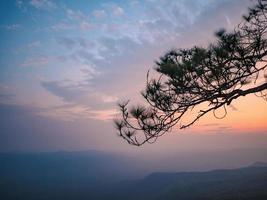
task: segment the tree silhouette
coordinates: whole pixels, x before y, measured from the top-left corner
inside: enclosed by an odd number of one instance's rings
[[[182,129],[189,127],[209,112],[213,112],[214,116],[217,117],[215,111],[220,108],[224,109],[225,113],[222,117],[226,116],[226,106],[229,106],[232,102],[240,97],[253,93],[264,98],[267,96],[262,92],[267,89],[267,62],[266,58],[267,52],[267,0],[258,0],[256,5],[252,8],[249,8],[249,13],[244,18],[243,22],[239,24],[235,30],[231,32],[221,30],[216,33],[217,41],[206,48],[198,47],[194,47],[190,49],[179,49],[170,51],[157,61],[155,70],[160,74],[157,78],[149,78],[149,71],[147,74],[146,90],[141,93],[149,106],[138,106],[128,109],[128,102],[119,104],[122,116],[120,120],[115,120],[115,124],[120,136],[130,144],[139,146],[147,142],[151,143],[155,142],[158,137],[163,135],[179,122]],[[198,105],[202,105],[197,114],[190,121],[185,123],[181,121],[188,112],[197,109]],[[261,82],[261,75],[265,77],[265,81]],[[203,105],[208,105],[204,110]]]

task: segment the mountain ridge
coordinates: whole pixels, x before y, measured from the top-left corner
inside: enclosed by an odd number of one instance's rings
[[[120,157],[90,151],[76,152],[64,152],[54,153],[20,154],[0,153],[0,198],[7,200],[24,199],[33,200],[37,199],[48,200],[52,199],[65,200],[84,200],[88,199],[105,200],[109,199],[124,200],[164,200],[171,199],[188,200],[201,199],[205,200],[222,199],[229,200],[242,199],[246,200],[251,199],[267,200],[267,167],[265,167],[265,162],[259,161],[245,167],[230,169],[219,169],[203,171],[154,172],[140,178],[133,177],[129,177],[129,173],[131,173],[135,170],[134,161],[129,158],[125,160]],[[241,197],[237,196],[242,193]]]

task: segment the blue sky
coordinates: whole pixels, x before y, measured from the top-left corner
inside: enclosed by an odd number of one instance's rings
[[[69,149],[111,149],[115,146],[127,147],[116,135],[112,125],[112,120],[117,112],[116,104],[118,100],[131,98],[135,101],[141,101],[139,95],[144,86],[147,70],[153,68],[155,60],[172,48],[187,48],[196,45],[204,46],[215,40],[213,32],[223,27],[230,30],[238,24],[251,2],[246,0],[188,0],[170,1],[156,0],[102,1],[92,0],[88,1],[82,0],[73,1],[61,0],[56,1],[46,0],[19,0],[15,1],[3,0],[0,7],[0,97],[3,132],[0,136],[0,140],[5,143],[0,150],[46,150]],[[228,131],[232,128],[227,121],[218,122],[214,121],[211,126],[206,126],[214,132],[219,129]],[[12,127],[16,123],[18,128]]]

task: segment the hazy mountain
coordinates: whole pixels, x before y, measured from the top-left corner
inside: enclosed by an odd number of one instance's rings
[[[265,162],[256,162],[252,164],[251,167],[267,167],[267,163]]]
[[[205,172],[191,172],[169,173],[154,173],[141,180],[131,184],[130,189],[127,193],[131,198],[128,199],[155,199],[159,200],[176,199],[182,200],[205,199],[245,199],[267,199],[267,167],[246,167],[244,168],[225,170],[216,170]]]
[[[247,167],[235,169],[226,169],[201,172],[161,172],[153,173],[143,178],[136,179],[141,174],[142,170],[137,164],[135,159],[96,151],[86,151],[82,152],[64,152],[48,153],[20,154],[0,153],[0,199],[10,200],[13,199],[41,199],[45,200],[58,199],[72,199],[76,200],[91,199],[101,200],[108,199],[129,199],[148,200],[152,199],[156,200],[177,199],[182,200],[199,199],[203,200],[216,199],[267,199],[267,168],[266,163],[261,162],[257,162]]]

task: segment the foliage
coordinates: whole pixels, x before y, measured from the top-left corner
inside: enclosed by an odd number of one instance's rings
[[[131,144],[139,146],[147,142],[152,143],[160,136],[171,130],[179,121],[181,129],[187,128],[209,112],[213,112],[216,118],[215,111],[220,108],[224,108],[226,116],[226,106],[231,105],[232,101],[252,93],[261,93],[260,97],[267,97],[262,92],[267,89],[267,82],[263,83],[259,83],[259,77],[267,68],[266,58],[267,52],[267,42],[266,38],[267,26],[267,0],[258,0],[256,6],[249,9],[248,15],[244,16],[244,20],[233,32],[227,32],[222,29],[216,33],[217,41],[206,48],[198,47],[197,46],[190,49],[179,49],[170,51],[156,62],[157,66],[155,70],[159,73],[159,77],[150,79],[148,72],[146,88],[142,95],[148,104],[148,107],[138,106],[128,109],[128,102],[119,104],[122,116],[121,120],[115,120],[115,124],[120,136]],[[208,108],[199,110],[197,115],[190,121],[182,124],[183,117],[197,106],[205,103],[208,104]],[[263,75],[267,78],[267,74]]]

